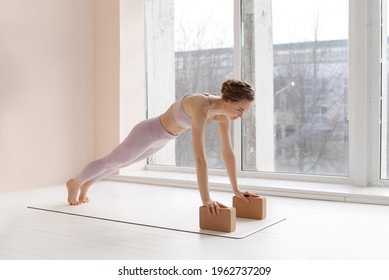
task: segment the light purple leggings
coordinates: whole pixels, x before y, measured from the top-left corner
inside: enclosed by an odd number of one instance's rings
[[[165,130],[160,121],[159,117],[143,120],[135,126],[123,142],[118,145],[110,154],[100,159],[93,161],[86,166],[77,177],[77,182],[81,185],[89,181],[89,182],[93,183],[113,173],[117,170],[125,166],[127,166],[146,158],[155,153],[167,144],[168,142],[176,137]]]

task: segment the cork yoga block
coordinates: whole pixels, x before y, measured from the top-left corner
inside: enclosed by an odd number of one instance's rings
[[[236,212],[235,208],[231,207],[227,208],[220,208],[220,214],[215,216],[213,215],[209,215],[206,207],[202,205],[199,209],[200,228],[205,230],[209,230],[225,232],[231,232],[235,231],[236,227]]]
[[[245,197],[249,199],[250,203],[247,203],[241,199],[235,196],[233,198],[233,205],[236,209],[236,217],[243,218],[262,220],[266,218],[266,197],[260,196],[258,197],[248,196]]]

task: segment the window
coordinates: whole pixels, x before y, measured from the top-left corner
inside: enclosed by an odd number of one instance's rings
[[[233,77],[233,14],[233,0],[198,0],[194,1],[178,0],[163,0],[159,1],[146,1],[147,33],[147,60],[148,100],[148,116],[154,116],[159,115],[175,100],[189,93],[195,93],[207,92],[219,95],[221,83],[225,80]],[[191,131],[186,131],[173,142],[149,159],[150,164],[174,165],[176,166],[191,167],[195,166],[191,142]],[[212,168],[225,168],[221,156],[219,140],[215,123],[206,128],[206,144],[208,164]]]
[[[257,94],[255,109],[243,119],[242,134],[243,170],[339,176],[348,176],[348,143],[349,139],[347,114],[348,76],[348,0],[334,0],[330,1],[314,0],[302,0],[292,1],[284,0],[262,1],[244,0],[242,8],[243,34],[242,78],[255,86]]]
[[[389,179],[389,113],[387,51],[386,19],[388,15],[386,0],[359,1],[345,0],[192,0],[146,0],[147,72],[148,117],[160,115],[173,102],[187,93],[202,92],[219,93],[221,83],[228,78],[239,76],[253,85],[256,91],[256,105],[247,113],[241,122],[235,122],[232,133],[239,169],[239,175],[272,178],[315,178],[319,181],[342,182],[363,186],[371,184],[386,184],[384,179]],[[191,146],[190,131],[188,131],[148,160],[150,165],[193,167],[194,163]],[[207,155],[210,168],[225,168],[220,156],[219,139],[215,127],[211,125],[206,130]]]

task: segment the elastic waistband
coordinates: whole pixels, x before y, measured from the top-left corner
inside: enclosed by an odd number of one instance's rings
[[[158,133],[162,136],[168,139],[174,139],[179,135],[174,135],[168,132],[163,126],[160,119],[160,117],[161,116],[153,118],[153,120],[154,126]]]

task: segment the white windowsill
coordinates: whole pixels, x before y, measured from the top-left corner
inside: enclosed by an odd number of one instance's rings
[[[252,191],[262,195],[276,196],[324,200],[345,202],[364,203],[389,205],[389,188],[385,187],[358,187],[347,185],[291,181],[281,180],[274,180],[238,177],[238,180],[241,190]],[[121,181],[154,185],[191,188],[197,188],[196,174],[190,173],[144,170],[117,175],[113,175],[107,178],[109,180]],[[211,190],[224,191],[232,191],[227,176],[209,175],[209,185]]]

